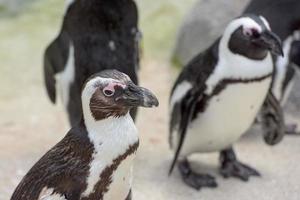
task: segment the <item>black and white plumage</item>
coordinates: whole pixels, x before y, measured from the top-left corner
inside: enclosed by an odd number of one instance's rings
[[[266,20],[262,16],[250,15],[245,15],[232,21],[225,30],[223,35],[208,49],[194,58],[183,70],[179,76],[173,88],[170,100],[171,119],[170,124],[170,144],[175,153],[175,157],[170,172],[177,163],[183,179],[189,186],[199,189],[203,186],[215,187],[217,184],[212,176],[193,173],[186,158],[193,153],[201,153],[221,151],[221,172],[224,177],[233,176],[246,180],[252,175],[259,175],[256,171],[237,161],[232,146],[251,125],[262,105],[269,91],[272,80],[273,70],[273,65],[271,53],[282,54],[280,39],[272,32]],[[274,144],[280,141],[283,135],[282,127],[277,127],[283,124],[269,121],[267,121],[276,127],[265,136],[266,143]],[[273,111],[280,112],[275,105],[269,103],[274,101],[273,97],[266,106],[275,106]]]
[[[138,13],[136,5],[133,0],[71,0],[67,2],[67,6],[61,30],[58,36],[47,48],[44,57],[44,73],[46,88],[50,99],[54,104],[57,99],[58,93],[60,94],[64,105],[67,111],[71,125],[76,124],[79,120],[82,112],[80,95],[83,84],[86,79],[93,74],[106,69],[116,69],[130,76],[134,84],[138,83],[137,71],[139,64],[139,43],[140,34],[138,30]],[[136,111],[135,108],[131,114],[134,119]]]
[[[30,170],[22,180],[12,195],[11,200],[80,200],[96,200],[131,199],[132,167],[134,158],[139,142],[137,130],[133,121],[129,114],[129,110],[134,107],[140,106],[147,107],[158,106],[158,101],[154,95],[147,89],[135,85],[128,76],[115,70],[106,70],[90,78],[83,87],[81,98],[82,98],[83,116],[81,122],[72,128],[62,140],[45,154]]]
[[[275,96],[280,102],[283,107],[288,97],[293,86],[297,68],[300,68],[300,11],[300,1],[296,0],[252,0],[246,8],[244,13],[253,13],[259,15],[263,15],[267,19],[271,26],[273,31],[280,37],[283,42],[283,46],[284,56],[274,56],[275,71],[274,76],[274,80],[272,86],[272,90]],[[292,125],[287,127],[289,129],[296,126]],[[287,130],[287,134],[291,131],[293,130]]]

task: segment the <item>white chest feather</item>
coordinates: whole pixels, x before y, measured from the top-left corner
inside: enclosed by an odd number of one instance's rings
[[[74,48],[72,44],[69,49],[69,53],[67,62],[65,67],[63,71],[57,74],[56,74],[57,88],[61,95],[62,101],[65,107],[67,107],[69,100],[70,91],[70,87],[74,80],[75,74],[75,65],[74,52]]]
[[[44,187],[40,193],[38,199],[39,200],[65,200],[67,199],[63,196],[65,195],[56,194],[58,193],[52,193],[54,192],[53,188],[50,188]]]
[[[104,169],[112,165],[114,160],[125,153],[131,145],[135,144],[138,140],[137,130],[129,114],[126,115],[126,116],[118,118],[111,118],[97,122],[93,125],[88,128],[89,137],[95,148],[93,155],[92,161],[90,165],[89,175],[87,179],[87,187],[82,195],[83,197],[87,196],[93,192],[95,188],[94,187],[99,180],[100,180],[100,176]],[[112,182],[109,186],[108,191],[104,197],[105,200],[112,199],[125,199],[128,194],[131,187],[132,171],[133,160],[136,154],[132,154],[122,161],[115,171],[113,173],[111,178]]]

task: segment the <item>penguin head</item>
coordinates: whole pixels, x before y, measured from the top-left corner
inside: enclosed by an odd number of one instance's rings
[[[116,70],[105,70],[92,76],[88,79],[84,85],[82,92],[82,103],[84,114],[89,111],[95,120],[99,120],[110,117],[119,117],[127,114],[131,108],[140,106],[145,107],[149,107],[158,106],[158,101],[154,94],[149,90],[145,88],[135,85],[127,75]]]
[[[247,14],[233,20],[226,28],[221,40],[224,43],[222,47],[228,49],[231,54],[237,54],[246,58],[254,60],[261,60],[265,58],[269,52],[276,55],[283,55],[281,40],[276,34],[272,32],[269,25],[267,21],[264,17],[250,14]]]

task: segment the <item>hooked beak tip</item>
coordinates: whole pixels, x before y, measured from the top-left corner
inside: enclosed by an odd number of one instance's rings
[[[159,106],[159,102],[157,98],[153,95],[149,96],[145,96],[143,102],[144,107],[152,108],[153,107],[157,107]]]

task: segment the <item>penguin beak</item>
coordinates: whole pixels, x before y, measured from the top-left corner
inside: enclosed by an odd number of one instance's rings
[[[284,56],[283,50],[282,47],[282,43],[279,37],[274,33],[268,30],[267,30],[263,32],[262,32],[260,36],[260,37],[253,39],[253,42],[257,45],[262,47],[263,48],[270,50],[272,54],[276,55],[280,56],[278,55]]]
[[[130,82],[124,92],[117,100],[117,101],[121,101],[123,104],[124,105],[130,107],[136,107],[140,106],[145,107],[157,107],[159,104],[158,100],[154,94],[149,90],[145,88],[141,87],[138,86],[131,82]]]

